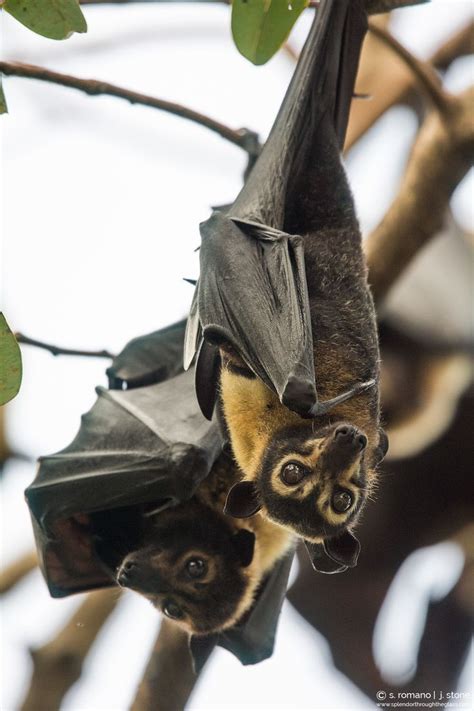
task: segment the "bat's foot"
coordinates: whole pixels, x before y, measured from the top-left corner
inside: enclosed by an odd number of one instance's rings
[[[374,386],[376,382],[375,378],[371,380],[356,384],[353,388],[329,400],[323,402],[317,401],[311,408],[309,412],[309,417],[317,417],[327,413],[334,407],[340,404]]]

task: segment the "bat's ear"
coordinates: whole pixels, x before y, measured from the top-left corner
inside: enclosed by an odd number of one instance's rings
[[[208,635],[191,635],[189,638],[189,648],[193,663],[193,668],[195,673],[198,674],[202,669],[210,656],[216,645],[218,637],[215,633]]]
[[[347,571],[347,565],[342,565],[333,560],[327,553],[323,544],[321,543],[313,543],[309,541],[305,541],[305,546],[309,555],[313,569],[320,573],[331,574]]]
[[[247,518],[252,516],[258,512],[261,508],[261,501],[257,490],[254,484],[249,481],[242,481],[235,484],[228,493],[223,512],[235,518]]]
[[[218,396],[219,376],[221,364],[220,354],[218,347],[203,340],[197,357],[195,375],[195,384],[196,394],[200,408],[203,414],[208,420],[212,420],[215,403]]]
[[[255,543],[255,534],[246,529],[241,529],[234,535],[233,539],[234,549],[243,568],[249,566],[253,559]]]
[[[387,435],[385,431],[381,428],[379,428],[379,441],[378,445],[375,450],[374,455],[374,466],[378,464],[383,461],[388,450],[389,446],[389,440]]]
[[[324,540],[324,547],[326,552],[331,559],[336,562],[347,567],[356,567],[360,551],[360,543],[356,537],[349,531],[346,531],[338,536]]]

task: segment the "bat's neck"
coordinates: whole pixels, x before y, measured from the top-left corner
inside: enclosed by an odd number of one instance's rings
[[[256,477],[263,452],[265,451],[274,432],[289,424],[303,422],[299,416],[291,412],[280,403],[277,396],[258,378],[250,379],[224,368],[221,374],[221,392],[225,419],[231,436],[232,448],[238,464],[248,480]]]

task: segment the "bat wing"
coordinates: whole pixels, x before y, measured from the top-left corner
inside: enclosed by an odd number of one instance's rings
[[[154,511],[187,501],[208,473],[221,450],[221,438],[216,424],[208,422],[202,415],[195,398],[193,376],[192,372],[182,374],[162,383],[124,391],[97,388],[98,399],[90,411],[83,416],[80,429],[74,441],[65,449],[55,454],[40,458],[37,477],[25,492],[31,513],[43,571],[52,596],[61,596],[82,590],[113,584],[96,558],[93,542],[92,514],[153,504]]]
[[[186,321],[184,320],[157,331],[131,340],[125,347],[114,359],[111,366],[106,371],[109,381],[109,389],[123,389],[124,383],[128,389],[148,385],[169,379],[183,370],[182,351],[186,326]]]
[[[255,664],[270,657],[273,652],[277,627],[282,605],[285,598],[289,575],[293,558],[293,552],[282,558],[275,566],[262,586],[254,604],[246,617],[245,621],[221,633],[202,637],[192,636],[190,642],[190,648],[196,672],[202,668],[216,645],[223,647],[233,654],[245,665]]]
[[[367,24],[366,14],[359,0],[323,0],[320,4],[293,78],[269,137],[239,196],[225,214],[215,213],[201,227],[202,244],[200,252],[201,272],[190,321],[185,361],[189,362],[202,337],[215,344],[226,341],[232,345],[253,372],[278,394],[282,403],[304,417],[320,414],[355,392],[344,393],[335,400],[318,405],[313,360],[313,339],[318,337],[311,329],[302,235],[336,226],[353,228],[356,223],[353,201],[340,159],[360,50]],[[305,175],[317,186],[306,200]],[[213,396],[200,390],[199,400],[207,403]],[[209,380],[209,388],[215,391],[215,384]]]
[[[233,219],[217,212],[201,227],[202,239],[201,258],[215,268],[202,270],[198,288],[199,309],[203,337],[214,345],[224,342],[230,343],[259,378],[277,392],[283,403],[297,402],[306,410],[314,403],[315,395],[310,314],[304,270],[304,259],[300,238],[275,230],[265,229],[260,225]],[[218,372],[208,373],[212,378],[201,377],[197,382],[198,400],[205,403],[207,389],[212,390]],[[206,357],[206,350],[200,352],[196,370],[201,371],[200,359]],[[210,407],[204,413],[209,416]]]

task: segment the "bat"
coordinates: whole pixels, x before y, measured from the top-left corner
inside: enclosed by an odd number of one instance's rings
[[[149,385],[167,380],[183,371],[183,342],[186,323],[186,319],[159,330],[131,340],[114,359],[111,366],[106,370],[110,389],[123,389],[125,384],[127,389]]]
[[[97,511],[122,509],[131,506],[142,506],[152,503],[156,510],[162,510],[191,498],[199,484],[208,474],[221,451],[222,441],[217,427],[204,418],[195,403],[192,373],[182,373],[169,380],[153,385],[121,391],[97,388],[98,398],[90,411],[83,416],[79,432],[71,444],[60,452],[40,458],[37,477],[25,492],[32,515],[38,547],[44,555],[41,561],[51,594],[55,597],[88,588],[87,569],[76,575],[76,543],[82,549],[88,540],[82,540],[80,516]],[[91,586],[98,587],[97,571],[91,556]],[[109,580],[102,574],[101,583],[109,585]],[[77,531],[67,534],[68,527]]]
[[[252,606],[261,583],[273,569],[276,563],[293,549],[293,537],[281,528],[259,517],[245,522],[225,516],[223,509],[226,495],[232,480],[238,480],[238,473],[232,460],[223,454],[215,464],[210,474],[201,484],[191,500],[147,518],[139,545],[130,549],[116,567],[116,579],[119,585],[134,590],[149,599],[156,608],[192,635],[214,635],[233,627],[240,622]]]
[[[201,634],[190,636],[190,648],[196,668],[201,667],[216,644],[226,647],[244,663],[255,663],[272,655],[278,619],[286,588],[293,551],[288,542],[277,554],[275,546],[266,558],[262,553],[262,538],[255,544],[258,526],[237,524],[217,512],[213,496],[219,496],[221,510],[224,491],[213,490],[211,483],[222,479],[223,469],[231,482],[236,468],[222,451],[222,439],[217,423],[209,422],[202,416],[194,394],[193,373],[182,373],[182,346],[184,335],[184,321],[131,341],[115,359],[107,372],[110,384],[120,389],[97,388],[98,400],[82,419],[79,431],[73,442],[61,452],[40,458],[37,476],[26,492],[35,535],[40,566],[52,597],[61,597],[88,590],[116,585],[117,570],[126,556],[142,547],[145,540],[156,545],[156,533],[159,529],[168,539],[177,517],[181,517],[183,537],[188,529],[201,531],[205,544],[225,533],[229,546],[226,558],[221,546],[219,554],[223,569],[218,581],[224,585],[228,566],[243,574],[239,591],[245,602],[235,595],[228,622],[223,614],[219,623],[201,624]],[[203,609],[212,608],[212,596],[208,594],[201,603]],[[209,474],[210,478],[198,500],[194,496]],[[246,613],[237,625],[231,623],[245,607]],[[195,624],[188,629],[197,628],[200,615],[198,599]]]
[[[201,226],[200,271],[186,331],[184,365],[188,367],[196,353],[196,393],[203,412],[209,418],[219,397],[234,456],[245,477],[230,490],[225,511],[235,517],[249,517],[258,512],[306,540],[315,567],[325,572],[337,572],[356,564],[360,546],[351,532],[376,477],[375,468],[387,449],[387,440],[379,424],[379,355],[374,308],[368,285],[360,233],[352,196],[340,158],[361,46],[367,26],[366,12],[359,0],[325,0],[320,3],[294,75],[267,142],[236,201],[224,213],[216,212]]]

